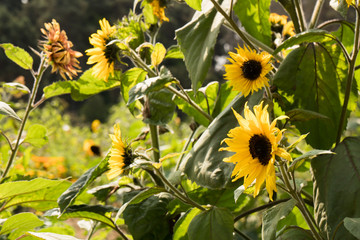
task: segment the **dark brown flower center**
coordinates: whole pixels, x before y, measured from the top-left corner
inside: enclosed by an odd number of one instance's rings
[[[252,81],[257,79],[260,75],[262,70],[262,66],[260,62],[255,60],[247,60],[249,61],[244,62],[242,67],[241,67],[243,74],[244,77]]]
[[[130,165],[133,161],[132,149],[128,147],[123,150],[125,150],[123,156],[122,154],[123,159],[123,163],[126,165],[123,167],[126,167]]]
[[[249,143],[249,148],[253,159],[258,158],[260,162],[263,166],[266,166],[269,162],[272,156],[271,154],[272,150],[272,146],[270,140],[265,136],[261,134],[255,134],[250,138]]]
[[[119,52],[119,47],[114,43],[109,45],[108,44],[105,48],[104,54],[109,63],[109,64],[115,62],[117,60],[117,56]],[[106,45],[107,44],[112,40],[114,39],[109,39],[106,41]]]

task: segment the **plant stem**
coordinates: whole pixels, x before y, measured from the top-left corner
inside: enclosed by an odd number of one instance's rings
[[[0,134],[6,139],[10,147],[10,150],[13,151],[13,147],[10,140],[5,134],[4,132],[0,130]]]
[[[255,49],[255,48],[251,42],[249,40],[239,28],[235,22],[233,20],[222,8],[216,1],[217,0],[211,0],[214,6],[220,14],[222,14],[225,19],[227,20],[234,30],[239,36],[251,49]]]
[[[247,240],[251,240],[252,239],[245,234],[241,232],[241,231],[234,227],[234,231],[238,234],[243,238]]]
[[[341,112],[338,130],[337,133],[336,144],[337,146],[340,142],[342,134],[346,119],[346,116],[348,104],[352,87],[353,80],[354,78],[355,64],[359,49],[359,45],[360,23],[359,14],[359,10],[356,6],[356,24],[354,38],[354,42],[353,49],[352,53],[350,57],[350,61],[348,70],[347,81],[346,85],[344,101]]]
[[[323,0],[317,0],[315,7],[314,5],[314,10],[309,24],[308,29],[310,29],[314,28],[318,21],[321,10],[325,1]]]
[[[197,208],[203,211],[207,210],[206,209],[196,202],[186,196],[182,193],[168,181],[164,175],[159,170],[155,168],[155,170],[157,174],[166,186],[167,186],[171,189],[175,196],[179,198],[180,200]]]
[[[300,29],[301,31],[305,31],[306,29],[306,24],[304,18],[303,10],[302,9],[299,1],[301,0],[294,0],[296,10],[300,24]]]
[[[113,223],[115,227],[116,228],[112,228],[118,233],[119,233],[119,234],[124,240],[128,240],[130,239],[126,237],[126,236],[119,227],[113,220],[111,220]]]
[[[158,131],[157,126],[152,124],[149,124],[151,139],[153,151],[154,162],[159,162],[160,156],[159,144]]]
[[[26,123],[31,112],[33,108],[33,106],[42,76],[46,68],[45,64],[45,60],[46,59],[42,58],[40,63],[39,68],[37,73],[31,72],[34,79],[34,82],[31,94],[28,101],[23,119],[20,126],[15,144],[12,149],[11,154],[11,155],[4,171],[1,177],[0,182],[6,177],[14,161],[19,147],[21,143],[21,137]]]
[[[279,163],[279,167],[282,177],[284,184],[292,198],[296,201],[296,205],[302,214],[309,227],[313,235],[316,240],[322,240],[322,238],[317,229],[318,229],[317,225],[316,225],[314,220],[310,213],[306,207],[303,200],[301,196],[292,186],[289,179],[289,175],[284,166],[284,163]]]
[[[188,138],[183,148],[180,156],[178,161],[177,162],[175,169],[176,172],[179,168],[183,158],[185,154],[184,154],[188,147],[189,147],[193,137],[196,131],[196,129],[194,129]]]
[[[291,199],[289,198],[285,198],[287,199],[282,199],[274,201],[268,203],[255,208],[249,210],[243,213],[242,213],[234,218],[234,222],[235,222],[239,220],[244,217],[256,212],[263,210],[287,201]]]

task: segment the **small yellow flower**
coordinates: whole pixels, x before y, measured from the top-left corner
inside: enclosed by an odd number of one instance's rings
[[[168,23],[169,19],[165,16],[166,0],[152,0],[150,3],[152,7],[153,11],[153,14],[161,21],[159,22],[167,21]]]
[[[91,123],[91,128],[92,132],[96,133],[96,131],[97,133],[99,129],[101,124],[100,120],[96,119]]]
[[[272,26],[277,25],[279,25],[284,26],[287,22],[287,18],[289,18],[285,15],[280,15],[276,13],[270,13],[270,15],[269,20]]]
[[[244,177],[244,187],[247,188],[255,181],[255,186],[254,197],[258,195],[263,182],[266,181],[266,188],[270,198],[272,201],[273,191],[277,191],[276,185],[275,166],[274,168],[275,159],[275,155],[279,156],[290,161],[291,157],[289,153],[278,145],[282,137],[282,131],[275,127],[277,120],[286,118],[286,116],[282,116],[276,119],[270,124],[269,117],[267,110],[267,106],[263,107],[263,103],[260,104],[254,107],[254,114],[249,108],[246,102],[244,109],[244,117],[243,117],[233,109],[234,113],[238,121],[240,126],[234,128],[229,131],[228,136],[224,141],[228,146],[219,150],[223,151],[224,150],[236,153],[228,158],[224,159],[225,162],[230,162],[236,164],[232,173],[233,181],[238,179]]]
[[[271,71],[272,67],[270,63],[271,55],[265,52],[258,53],[254,50],[248,49],[247,47],[241,48],[240,47],[236,49],[238,53],[229,52],[230,58],[227,59],[232,63],[230,64],[224,64],[226,73],[224,75],[225,79],[230,81],[230,85],[234,87],[232,88],[237,91],[241,91],[245,97],[251,93],[260,89],[265,86],[269,86],[268,79],[266,76],[269,71]]]
[[[109,166],[110,170],[107,173],[107,175],[108,179],[112,179],[120,175],[124,172],[124,169],[130,165],[133,161],[134,157],[133,157],[131,148],[124,143],[121,137],[121,132],[119,124],[115,124],[114,127],[114,134],[110,134],[110,137],[112,141],[112,147],[110,150]]]
[[[286,39],[295,35],[295,30],[294,25],[292,21],[290,21],[286,23],[283,28],[282,35],[284,39]]]
[[[101,153],[100,146],[96,145],[94,141],[91,139],[86,139],[83,144],[83,151],[85,152],[87,156],[101,156]]]
[[[41,31],[44,35],[45,40],[39,41],[47,57],[49,64],[52,65],[52,72],[59,72],[62,77],[66,80],[65,73],[71,80],[75,75],[76,77],[78,72],[81,72],[79,64],[78,58],[83,55],[79,52],[75,51],[71,49],[73,46],[72,42],[68,40],[67,36],[65,31],[60,29],[59,24],[54,18],[51,23],[44,23],[45,29],[42,28]]]
[[[117,59],[117,55],[119,52],[119,48],[114,44],[108,45],[108,43],[115,39],[114,36],[116,33],[116,26],[110,26],[109,22],[105,18],[99,21],[100,27],[101,29],[91,35],[89,41],[94,47],[90,49],[86,50],[86,55],[90,56],[86,64],[96,64],[92,67],[93,75],[97,78],[107,81],[110,75],[114,75],[114,63]]]

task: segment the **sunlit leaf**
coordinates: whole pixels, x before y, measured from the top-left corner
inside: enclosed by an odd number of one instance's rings
[[[167,49],[167,51],[165,57],[165,59],[171,58],[174,59],[183,59],[184,57],[183,53],[181,52],[180,47],[176,45],[176,46],[174,45]]]
[[[11,239],[9,240],[15,239],[24,233],[30,230],[33,230],[34,228],[42,226],[44,224],[35,214],[28,212],[24,212],[12,216],[7,219],[3,224],[0,233],[0,235],[4,235],[9,234],[11,235],[6,239]]]
[[[244,1],[238,0],[234,7],[234,11],[240,20],[247,32],[260,41],[269,46],[271,45],[272,41],[271,36],[271,32],[269,19],[270,15],[270,8],[271,0],[261,0],[263,1],[253,0]]]
[[[227,240],[232,239],[233,231],[233,227],[234,223],[233,216],[228,209],[222,208],[212,207],[210,210],[204,211],[194,217],[190,223],[188,229],[188,240],[208,239]]]
[[[188,211],[182,216],[179,219],[176,223],[174,227],[174,232],[173,239],[180,240],[188,240],[187,232],[188,230],[189,225],[193,218],[201,212],[202,211],[196,208],[193,208]]]
[[[312,160],[311,164],[314,182],[314,211],[315,219],[323,234],[329,239],[334,235],[335,228],[337,231],[335,239],[352,239],[352,235],[347,231],[343,224],[337,229],[338,224],[345,218],[360,218],[360,205],[357,203],[360,202],[360,137],[350,137],[343,140],[334,150],[335,154],[318,156]]]
[[[77,238],[72,236],[61,234],[54,233],[50,232],[27,232],[26,235],[27,236],[35,237],[36,239],[45,240],[80,240]],[[25,237],[21,239],[27,240],[27,237]]]
[[[166,51],[165,47],[160,43],[156,43],[154,47],[153,51],[151,55],[151,60],[152,66],[157,66],[162,62],[165,57]]]
[[[4,82],[3,87],[13,88],[22,92],[25,93],[29,94],[30,92],[29,88],[26,87],[26,85],[20,83],[14,82],[8,82],[10,83],[5,83]]]
[[[201,11],[201,4],[202,0],[185,0],[185,1],[189,6],[195,10],[200,11]]]
[[[21,67],[28,70],[32,69],[33,60],[29,53],[27,52],[23,49],[19,47],[17,47],[10,43],[2,43],[4,44],[0,44],[0,48],[1,46],[4,50],[7,57]]]
[[[7,103],[0,101],[0,114],[12,117],[20,121],[22,121],[16,113]]]
[[[47,133],[47,129],[42,125],[38,124],[33,124],[35,125],[31,125],[29,129],[28,128],[27,133],[24,141],[36,147],[41,147],[47,143],[48,141]]]

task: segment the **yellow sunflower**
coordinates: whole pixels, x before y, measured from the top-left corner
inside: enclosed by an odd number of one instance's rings
[[[132,163],[134,158],[133,157],[131,148],[124,143],[121,137],[121,132],[119,124],[115,124],[114,127],[114,134],[110,134],[110,137],[112,141],[112,147],[110,150],[109,166],[110,170],[107,173],[107,175],[108,179],[112,179],[118,176],[124,172],[124,169]]]
[[[235,165],[232,175],[234,181],[244,176],[244,185],[245,189],[255,181],[255,186],[254,197],[258,195],[263,182],[266,181],[266,188],[270,198],[272,201],[273,191],[277,191],[276,185],[275,166],[274,168],[275,158],[275,154],[287,160],[291,160],[290,154],[284,149],[279,147],[278,144],[282,137],[282,131],[275,127],[277,120],[286,118],[286,116],[282,116],[276,119],[270,124],[269,117],[267,110],[267,106],[263,107],[263,103],[254,106],[254,114],[249,108],[246,102],[244,109],[244,118],[234,110],[234,114],[238,121],[240,126],[232,129],[229,131],[228,136],[224,141],[228,146],[219,150],[223,151],[224,150],[234,152],[236,153],[228,158],[224,159],[224,161],[234,163]]]
[[[150,6],[151,4],[153,10],[153,14],[161,21],[159,22],[167,21],[168,23],[169,19],[165,16],[166,0],[153,0],[150,2]]]
[[[289,18],[285,15],[280,15],[276,13],[270,13],[270,15],[269,20],[272,26],[277,25],[279,25],[284,26],[287,22],[287,18]]]
[[[258,53],[254,50],[248,49],[247,47],[241,48],[240,47],[236,49],[238,53],[229,52],[230,58],[227,59],[232,63],[224,65],[226,73],[224,75],[225,79],[230,81],[230,85],[233,86],[233,90],[241,91],[245,97],[251,93],[260,89],[265,86],[269,86],[268,79],[266,75],[272,68],[270,63],[271,55],[265,52]]]
[[[116,32],[116,26],[110,26],[109,22],[105,18],[99,21],[101,30],[98,30],[97,33],[93,33],[90,37],[89,42],[95,47],[90,49],[86,50],[86,54],[90,56],[86,64],[96,64],[92,68],[94,77],[107,81],[109,77],[109,75],[113,75],[114,71],[114,63],[117,59],[117,55],[120,49],[115,44],[107,45],[111,40],[114,40],[114,36]]]
[[[290,37],[295,36],[295,30],[294,25],[292,21],[290,21],[286,23],[283,28],[282,34],[284,39],[286,39]]]

